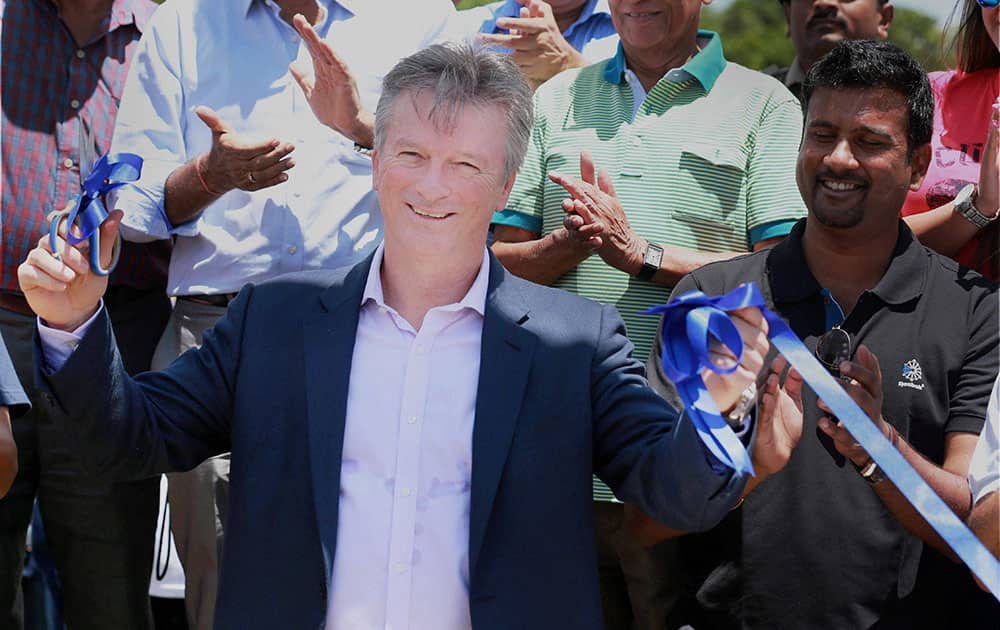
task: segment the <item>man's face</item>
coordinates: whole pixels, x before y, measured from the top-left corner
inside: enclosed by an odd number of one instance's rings
[[[396,252],[408,251],[418,255],[462,256],[481,257],[493,211],[504,208],[515,175],[503,176],[507,131],[506,114],[501,108],[467,105],[460,110],[451,129],[442,129],[427,117],[433,102],[433,95],[402,93],[396,98],[382,145],[373,155],[373,188],[377,192],[384,220],[386,243]]]
[[[667,52],[679,45],[690,46],[690,41],[684,41],[684,35],[697,29],[701,7],[710,4],[712,0],[609,0],[609,6],[615,28],[619,35],[625,48],[629,50],[660,50]]]
[[[888,2],[882,6],[877,0],[789,0],[784,6],[789,33],[798,57],[807,67],[832,49],[840,42],[846,40],[884,39],[888,37],[889,29],[893,16],[893,5]]]
[[[908,112],[906,98],[898,92],[887,89],[838,89],[820,88],[814,92],[810,101],[796,171],[798,185],[811,217],[826,227],[848,229],[860,226],[872,229],[892,229],[908,191],[918,189],[926,171],[930,156],[929,144],[919,148],[907,159]]]

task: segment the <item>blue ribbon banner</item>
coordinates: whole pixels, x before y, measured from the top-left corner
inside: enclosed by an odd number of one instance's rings
[[[665,375],[674,382],[700,437],[707,448],[720,462],[737,471],[753,473],[749,454],[722,416],[703,383],[701,373],[705,367],[719,373],[731,372],[737,368],[724,369],[713,364],[708,355],[712,337],[724,344],[739,359],[743,348],[742,339],[728,312],[747,307],[759,307],[769,325],[769,337],[772,344],[790,363],[919,513],[968,566],[993,595],[1000,600],[1000,564],[917,472],[799,339],[783,320],[768,309],[758,287],[750,282],[720,297],[709,297],[699,291],[691,291],[676,298],[669,304],[652,308],[645,313],[663,313],[663,349],[662,364]]]
[[[72,246],[89,239],[90,245],[90,266],[95,274],[104,276],[110,274],[116,266],[120,250],[120,241],[116,241],[116,245],[111,263],[107,269],[103,268],[100,263],[100,235],[99,228],[109,216],[109,212],[103,204],[102,197],[110,191],[139,179],[143,162],[140,156],[128,152],[110,155],[104,155],[98,160],[90,174],[86,176],[81,185],[81,192],[76,198],[71,209],[54,216],[50,224],[49,236],[51,248],[58,259],[57,239],[59,227],[63,220],[67,221],[66,241]],[[77,226],[78,234],[74,234],[73,226]]]

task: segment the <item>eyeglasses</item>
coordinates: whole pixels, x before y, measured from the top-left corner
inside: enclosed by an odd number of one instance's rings
[[[996,7],[1000,4],[1000,0],[976,0],[978,5],[984,8],[992,8]]]
[[[848,332],[838,327],[835,327],[825,333],[818,339],[815,354],[817,358],[832,375],[838,378],[842,378],[840,371],[840,364],[844,361],[850,360],[852,353],[852,338]]]

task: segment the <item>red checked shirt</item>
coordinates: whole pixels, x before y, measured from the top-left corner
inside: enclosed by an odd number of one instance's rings
[[[77,45],[52,3],[46,0],[20,0],[12,2],[0,1],[3,70],[2,77],[2,205],[0,209],[0,291],[18,291],[16,269],[48,227],[47,214],[64,207],[80,188],[79,151],[81,119],[89,127],[100,155],[108,149],[128,66],[144,25],[157,6],[148,0],[115,0],[103,33],[81,47]],[[170,242],[162,241],[149,244],[125,243],[118,266],[111,278],[111,284],[143,289],[165,287]]]

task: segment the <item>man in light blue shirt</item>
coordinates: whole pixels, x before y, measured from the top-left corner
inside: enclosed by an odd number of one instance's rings
[[[614,55],[618,40],[606,0],[554,0],[547,2],[540,0],[501,0],[458,13],[457,20],[466,33],[481,33],[480,40],[509,52],[533,88],[565,69],[584,66]]]
[[[355,145],[371,146],[371,119],[364,111],[374,111],[382,76],[401,58],[441,38],[455,10],[448,0],[371,1],[345,0],[173,0],[159,9],[140,43],[123,94],[112,150],[137,153],[145,159],[142,180],[117,196],[114,207],[125,211],[124,236],[131,240],[175,239],[167,292],[178,301],[153,361],[154,370],[165,366],[188,348],[200,345],[203,332],[224,313],[226,305],[243,285],[298,270],[340,267],[356,263],[374,250],[381,238],[382,220],[371,185],[371,158]],[[211,627],[228,489],[229,456],[224,454],[193,471],[169,478],[173,530],[187,579],[186,603],[192,628]],[[322,46],[325,56],[314,66],[311,53],[317,51],[320,37],[336,43],[339,63],[346,64],[358,79],[345,82],[334,105],[351,123],[334,130],[319,121],[312,109],[315,100],[329,98],[323,89],[303,91],[297,83],[329,76],[332,51]],[[300,26],[311,39],[307,46],[292,25],[295,14],[304,16]],[[386,38],[388,12],[401,28]]]

